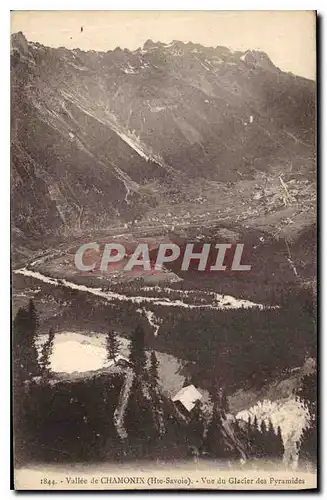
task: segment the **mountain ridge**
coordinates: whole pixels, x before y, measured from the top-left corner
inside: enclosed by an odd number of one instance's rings
[[[313,119],[315,95],[313,81],[283,72],[275,66],[265,53],[258,51],[234,51],[218,46],[214,48],[176,41],[166,44],[149,41],[134,51],[119,48],[106,52],[86,51],[44,47],[36,42],[28,42],[22,33],[12,34],[12,144],[13,184],[12,195],[15,199],[12,217],[15,232],[42,238],[49,232],[67,235],[91,229],[104,229],[114,223],[139,220],[168,201],[177,210],[186,201],[194,204],[207,187],[219,203],[221,191],[230,183],[235,183],[226,202],[235,203],[235,184],[291,173],[297,179],[313,179],[315,166]],[[245,211],[240,201],[238,213]],[[44,194],[35,198],[35,190]],[[29,178],[34,189],[24,181]]]

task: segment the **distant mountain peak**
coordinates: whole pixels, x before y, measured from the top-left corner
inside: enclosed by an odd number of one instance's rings
[[[273,63],[269,57],[265,52],[258,50],[247,50],[244,55],[244,59],[246,63],[248,63],[252,64],[256,66],[259,66],[266,70],[275,70],[280,71]]]
[[[20,32],[14,33],[11,36],[11,44],[12,50],[16,49],[17,50],[25,55],[27,55],[29,50],[28,45],[28,41],[23,33],[24,32],[18,31]]]
[[[157,44],[150,39],[148,39],[148,41],[147,39],[145,43],[144,41],[143,48],[144,50],[148,50],[157,46]]]
[[[175,40],[165,43],[147,40],[142,47],[133,51],[119,48],[105,52],[46,47],[36,42],[28,42],[22,32],[12,35],[12,54],[13,160],[16,177],[15,191],[17,212],[13,216],[19,231],[40,234],[48,228],[60,232],[64,226],[66,232],[104,226],[114,221],[139,219],[145,213],[155,224],[160,220],[150,216],[152,208],[165,199],[174,204],[194,199],[208,203],[207,216],[211,208],[210,201],[199,190],[199,182],[218,182],[222,185],[272,175],[274,170],[285,171],[292,157],[292,175],[306,175],[314,165],[313,121],[315,97],[313,81],[291,76],[275,67],[267,55],[259,50],[233,51],[226,47],[206,47],[196,43]],[[24,181],[27,170],[34,181],[28,191]],[[33,223],[26,225],[21,213],[32,214]],[[239,214],[245,211],[245,202],[239,208]],[[40,196],[35,199],[35,185]],[[250,197],[249,212],[253,210]]]

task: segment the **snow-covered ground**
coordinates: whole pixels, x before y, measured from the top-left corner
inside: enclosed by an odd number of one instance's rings
[[[92,333],[88,335],[75,332],[62,332],[55,335],[52,355],[50,361],[52,370],[57,373],[68,373],[93,371],[114,365],[114,360],[107,360],[106,354],[105,335],[100,333]],[[182,361],[168,354],[156,352],[159,365],[158,369],[160,381],[163,388],[168,395],[173,395],[183,386],[184,376],[179,373],[182,366]],[[120,349],[119,356],[128,357],[130,341],[128,339],[118,336],[118,340],[120,344]],[[38,340],[38,348],[40,354],[41,347],[47,339],[47,335],[43,335]]]
[[[308,424],[309,415],[304,405],[293,396],[288,397],[290,398],[274,401],[266,400],[260,401],[255,405],[248,409],[240,412],[235,417],[247,421],[250,416],[252,423],[256,415],[259,426],[263,419],[268,423],[270,419],[276,431],[280,425],[285,451],[284,460],[288,463],[292,463],[295,467],[297,463],[297,451],[296,444],[299,440],[302,434],[303,430]]]
[[[63,332],[55,335],[53,352],[51,359],[51,367],[54,372],[61,373],[70,373],[97,370],[108,367],[115,362],[106,359],[105,334],[93,333],[87,335],[74,332]],[[257,416],[258,422],[271,420],[275,428],[280,426],[288,460],[296,461],[296,443],[301,436],[302,432],[308,421],[308,414],[302,404],[293,397],[273,402],[268,400],[259,402],[252,407],[237,414],[237,418],[243,419],[247,421],[249,416]],[[110,300],[128,301],[138,304],[142,302],[170,307],[182,307],[192,309],[201,307],[209,309],[235,308],[242,307],[256,307],[263,308],[262,305],[229,296],[213,294],[213,304],[198,305],[188,304],[180,300],[171,300],[167,298],[161,298],[141,296],[128,296],[109,291],[103,292],[101,288],[92,288],[64,280],[59,280],[44,275],[38,272],[24,268],[14,271],[15,273],[25,275],[55,286],[62,286],[88,293]],[[162,385],[166,393],[172,396],[183,386],[184,376],[179,373],[183,363],[172,355],[157,353],[159,364],[159,374]],[[144,312],[154,329],[154,333],[157,334],[160,326],[160,321],[152,311],[146,309],[138,310]],[[121,349],[120,355],[128,357],[129,349],[129,340],[120,337]],[[182,297],[190,295],[193,291],[180,291]],[[39,347],[46,339],[46,335],[39,340]],[[156,287],[160,291],[168,291],[167,287]],[[143,287],[144,292],[148,289]],[[175,294],[176,290],[171,289]]]
[[[143,309],[138,309],[136,310],[140,313],[144,313],[146,316],[150,325],[154,328],[154,336],[157,336],[162,321],[159,317],[158,319],[153,312],[149,310]]]
[[[88,293],[101,297],[109,301],[116,300],[135,303],[136,304],[143,302],[151,303],[157,305],[171,307],[179,307],[189,309],[195,309],[199,308],[215,310],[241,308],[249,308],[256,307],[263,310],[263,305],[246,300],[218,294],[214,294],[213,300],[211,304],[190,304],[186,303],[181,300],[171,300],[168,298],[161,298],[142,296],[128,296],[114,292],[108,291],[104,292],[101,288],[94,288],[76,284],[65,279],[58,280],[44,275],[37,271],[33,271],[29,269],[24,268],[13,271],[15,272],[13,273],[25,275],[55,286],[59,286],[58,285]]]
[[[62,332],[55,335],[53,350],[51,358],[51,369],[57,373],[68,373],[93,371],[114,365],[114,360],[108,360],[106,354],[105,335],[93,332],[88,335],[75,332]],[[308,413],[304,406],[292,396],[275,401],[264,400],[245,410],[240,411],[235,417],[247,421],[250,415],[252,422],[256,415],[259,426],[262,420],[271,421],[275,429],[280,425],[285,451],[285,460],[295,466],[297,461],[297,453],[296,444],[308,422]],[[156,352],[159,363],[158,367],[160,382],[166,394],[172,398],[183,386],[185,377],[180,372],[183,365],[183,361],[164,353]],[[120,356],[128,357],[130,340],[117,336],[120,344]],[[38,339],[38,349],[40,354],[41,347],[48,337],[44,335]],[[201,390],[205,403],[207,400],[207,391]]]
[[[73,332],[63,332],[55,335],[52,355],[50,361],[52,371],[59,373],[67,373],[82,372],[94,370],[98,370],[105,367],[108,367],[114,363],[106,359],[106,352],[104,335],[97,334],[89,336]],[[39,353],[42,344],[47,338],[46,334],[39,339]]]

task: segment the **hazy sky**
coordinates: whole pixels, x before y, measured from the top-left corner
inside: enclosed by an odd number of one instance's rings
[[[118,46],[122,48],[136,49],[149,39],[166,43],[175,40],[198,42],[206,46],[223,45],[235,50],[257,49],[265,51],[276,65],[283,70],[314,79],[315,75],[315,14],[309,11],[188,11],[41,11],[16,11],[11,14],[11,32],[22,31],[29,41],[37,41],[48,46],[99,50],[104,51],[111,50]],[[79,29],[83,25],[83,34]]]

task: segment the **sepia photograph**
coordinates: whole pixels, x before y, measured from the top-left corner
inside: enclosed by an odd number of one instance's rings
[[[12,440],[13,486],[14,490],[317,490],[317,264],[316,11],[69,11],[11,10],[10,56],[11,294]]]

